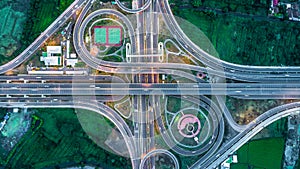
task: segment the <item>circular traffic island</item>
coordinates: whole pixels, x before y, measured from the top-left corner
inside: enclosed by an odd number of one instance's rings
[[[204,144],[204,143],[208,143],[213,133],[213,125],[212,120],[208,113],[201,109],[191,108],[188,108],[178,111],[172,120],[170,126],[170,132],[172,137],[178,145],[187,148],[197,148],[205,145]]]

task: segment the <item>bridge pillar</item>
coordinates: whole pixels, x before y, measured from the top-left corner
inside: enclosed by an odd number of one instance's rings
[[[158,44],[158,54],[162,54],[159,56],[159,61],[162,62],[163,62],[163,55],[164,53],[163,48],[163,44],[164,43],[160,42]]]
[[[10,83],[12,81],[10,80],[6,80],[6,83]]]
[[[126,62],[130,63],[131,61],[131,57],[130,57],[132,53],[131,49],[131,45],[132,44],[128,43],[126,45]]]

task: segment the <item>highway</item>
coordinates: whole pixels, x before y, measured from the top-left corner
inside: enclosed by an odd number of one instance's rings
[[[293,83],[285,84],[255,84],[231,83],[225,84],[219,83],[213,84],[205,83],[201,84],[191,83],[178,83],[180,84],[172,83],[165,84],[159,83],[97,83],[93,84],[89,83],[2,83],[0,87],[0,95],[51,95],[55,96],[62,95],[87,96],[92,95],[167,95],[210,95],[245,96],[243,95],[252,96],[267,96],[271,98],[275,96],[277,98],[279,97],[287,99],[290,97],[296,98],[300,98],[300,84]]]
[[[0,66],[0,75],[13,69],[23,63],[39,49],[43,43],[61,27],[79,8],[83,7],[74,27],[73,34],[74,47],[80,58],[91,68],[109,73],[115,73],[111,76],[33,76],[29,75],[11,76],[0,76],[0,107],[42,108],[74,108],[92,110],[104,116],[114,123],[123,136],[132,161],[132,167],[135,169],[147,166],[156,167],[153,155],[161,153],[170,156],[174,163],[176,168],[180,168],[178,161],[171,152],[155,148],[155,126],[159,127],[158,131],[169,148],[174,152],[183,156],[204,155],[190,168],[214,168],[261,130],[269,124],[279,119],[298,112],[300,108],[300,102],[291,103],[274,108],[266,112],[247,125],[238,125],[234,120],[225,104],[224,95],[242,99],[300,99],[300,67],[245,66],[229,63],[212,56],[197,46],[186,36],[177,23],[173,15],[167,0],[158,1],[154,0],[138,0],[138,7],[134,9],[128,9],[120,1],[116,0],[117,5],[123,12],[137,14],[137,26],[135,27],[125,14],[113,9],[101,9],[91,12],[90,10],[95,0],[75,0],[70,7],[51,24],[30,46],[14,59],[8,63]],[[165,121],[161,103],[169,96],[179,97],[183,100],[190,102],[208,111],[207,120],[210,129],[207,141],[193,149],[187,149],[179,144],[175,139]],[[131,53],[135,55],[130,62],[111,62],[102,60],[91,55],[85,44],[85,29],[92,20],[99,16],[112,16],[122,24],[128,34],[131,45]],[[185,64],[160,62],[158,58],[153,56],[158,53],[159,27],[159,11],[169,30],[182,48],[207,67]],[[121,116],[102,102],[109,102],[119,101],[127,96],[131,97],[133,116],[133,128],[129,126]],[[175,83],[159,83],[161,74],[172,75],[194,81],[194,83],[179,82]],[[223,144],[225,126],[224,117],[231,128],[239,133],[229,141]],[[211,81],[206,81],[197,77],[193,71],[207,74]],[[131,75],[132,80],[123,80],[123,75]],[[223,79],[231,80],[233,83],[228,83]],[[151,162],[145,162],[149,157]]]
[[[113,82],[117,82],[121,83],[125,81],[124,80],[117,76],[103,75],[96,75],[84,76],[80,75],[72,76],[68,76],[48,75],[39,75],[41,76],[33,75],[21,75],[17,76],[0,76],[0,84],[4,82],[8,83],[15,82],[23,82],[27,83],[34,82],[39,82],[43,83],[50,82],[68,82],[70,83],[75,82],[73,83],[82,82],[103,82],[108,82],[112,83]]]

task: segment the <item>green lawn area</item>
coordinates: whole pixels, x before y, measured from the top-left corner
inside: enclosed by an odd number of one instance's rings
[[[246,0],[240,1],[242,0],[191,0],[191,4],[195,7],[210,8],[215,8],[220,10],[224,12],[233,12],[249,14],[258,15],[264,15],[266,16],[268,14],[268,10],[270,5],[270,1],[262,0]]]
[[[28,23],[27,23],[25,28],[27,32],[26,33],[32,32],[31,33],[30,41],[31,40],[33,40],[43,31],[61,14],[73,1],[74,0],[64,0],[66,1],[60,0],[31,0],[30,3],[30,9],[28,12]]]
[[[247,169],[249,165],[251,167],[252,167],[256,169],[262,168],[267,169],[280,169],[282,165],[282,159],[284,151],[284,138],[267,138],[269,139],[265,139],[255,140],[250,142],[244,145],[237,151],[238,159],[239,164],[232,164],[231,167],[233,169]]]
[[[24,25],[24,28],[20,42],[22,46],[22,47],[17,50],[14,54],[14,56],[16,56],[22,52],[28,46],[49,26],[73,1],[74,0],[30,0],[30,6],[28,11],[27,12],[27,19]]]
[[[122,59],[118,56],[107,56],[103,57],[103,60],[107,61],[116,62],[122,62]]]
[[[21,0],[14,0],[14,3],[10,3],[12,2],[8,0],[2,0],[0,3],[0,64],[2,64],[6,63],[12,59],[13,59],[14,55],[13,55],[16,50],[21,47],[20,40],[21,42],[22,31],[23,33],[24,24],[27,18],[26,12],[30,6]],[[19,7],[21,6],[22,8]]]
[[[36,109],[35,118],[36,119],[41,122],[33,124],[31,128],[22,139],[8,156],[8,159],[4,159],[0,160],[0,166],[4,166],[8,168],[33,168],[37,169],[44,168],[60,168],[67,164],[71,165],[92,164],[98,165],[104,168],[118,168],[127,169],[131,167],[130,160],[116,155],[106,151],[97,145],[102,141],[106,141],[98,137],[100,132],[101,137],[106,133],[110,133],[106,126],[112,123],[106,123],[107,120],[101,116],[93,112],[83,110],[75,112],[73,109]],[[91,140],[90,136],[94,136],[92,140],[98,140],[97,144]],[[92,119],[94,123],[85,123],[88,121]],[[89,137],[85,132],[97,132],[95,133],[89,133]],[[82,128],[81,124],[84,124],[84,131]],[[78,117],[80,117],[80,122],[79,124]]]
[[[187,20],[198,28],[207,36],[208,40],[192,26],[182,23],[180,25],[186,33],[188,37],[192,39],[201,48],[215,56],[219,57],[223,60],[234,63],[248,65],[271,65],[276,66],[285,65],[289,66],[296,65],[300,65],[300,59],[298,55],[300,52],[300,24],[295,22],[283,21],[265,17],[248,17],[236,16],[228,14],[221,14],[211,11],[206,12],[193,10],[182,9],[180,10],[176,10],[175,15]],[[211,44],[215,48],[217,52],[212,49]],[[209,40],[212,43],[209,45]]]
[[[179,98],[172,97],[168,97],[167,104],[167,110],[174,113],[178,112],[181,108],[181,99]]]

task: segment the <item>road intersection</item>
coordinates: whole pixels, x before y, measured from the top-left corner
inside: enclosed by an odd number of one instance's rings
[[[266,67],[238,65],[223,61],[207,53],[192,42],[181,29],[173,15],[168,0],[138,0],[136,9],[128,9],[118,0],[116,2],[121,11],[114,9],[101,9],[91,12],[91,8],[96,0],[75,0],[69,8],[60,16],[26,49],[18,56],[6,64],[0,66],[0,75],[15,68],[30,58],[50,36],[54,34],[77,10],[82,9],[74,25],[73,35],[74,47],[81,60],[91,68],[108,73],[113,73],[114,75],[97,76],[93,75],[79,77],[75,76],[38,76],[34,75],[6,76],[0,76],[0,107],[42,108],[74,108],[85,109],[97,112],[113,122],[122,135],[127,147],[134,169],[151,168],[155,167],[155,154],[164,154],[172,160],[175,168],[179,168],[179,162],[172,152],[182,156],[204,155],[189,168],[214,168],[266,126],[279,119],[299,112],[300,102],[289,103],[272,109],[262,114],[255,120],[246,125],[239,125],[235,122],[226,106],[222,96],[228,96],[243,99],[300,99],[300,71],[300,67]],[[163,97],[174,96],[191,103],[195,106],[203,108],[208,114],[206,119],[209,124],[209,136],[205,145],[199,145],[192,149],[186,149],[175,141],[174,136],[168,125],[166,125],[162,103]],[[117,62],[105,61],[96,57],[92,56],[85,43],[85,32],[88,25],[93,19],[100,16],[111,16],[123,24],[127,32],[131,47],[129,52],[141,57],[131,58],[131,62]],[[159,44],[159,27],[161,18],[180,47],[205,66],[162,62],[156,57],[152,57],[158,52]],[[133,114],[131,126],[114,110],[103,103],[107,102],[116,102],[131,96]],[[167,74],[186,78],[192,82],[162,83],[161,76]],[[239,133],[229,141],[223,144],[225,124],[224,119],[226,119],[230,127]],[[158,132],[171,151],[157,147],[155,141]],[[209,82],[194,75],[193,71],[205,73],[211,77]],[[124,13],[133,13],[137,21],[135,27],[132,22]],[[131,77],[130,82],[117,75],[125,75]],[[232,83],[226,83],[225,80],[232,80]]]

